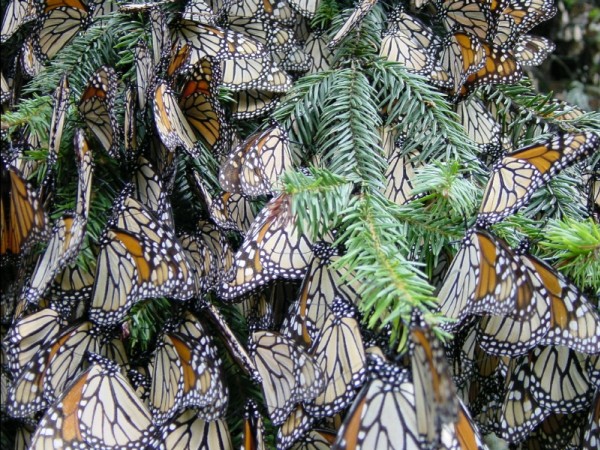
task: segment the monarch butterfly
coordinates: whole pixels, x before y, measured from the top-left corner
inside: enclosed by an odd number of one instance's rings
[[[275,322],[275,314],[276,301],[272,301],[270,293],[274,291],[275,286],[277,286],[281,283],[275,283],[265,290],[253,293],[249,295],[241,302],[236,304],[236,309],[245,317],[250,329],[276,329]]]
[[[243,35],[250,36],[253,41],[261,44],[262,48],[270,52],[273,48],[277,47],[281,48],[286,46],[290,41],[294,43],[296,42],[291,30],[268,21],[266,22],[255,17],[247,18],[236,17],[228,19],[228,27],[235,32]]]
[[[209,5],[202,0],[191,0],[187,2],[181,17],[187,20],[214,25],[218,18],[222,15],[223,11],[221,9],[213,10],[219,5],[213,4]],[[224,5],[220,7],[224,9]]]
[[[90,298],[94,284],[94,276],[95,268],[90,269],[86,267],[77,265],[68,265],[56,276],[54,284],[51,288],[51,298],[56,301],[62,304],[67,303],[77,303]]]
[[[147,94],[152,76],[153,65],[151,59],[148,47],[144,40],[140,39],[137,43],[135,50],[136,83],[137,91],[138,103],[141,111],[145,111],[145,109],[147,98]]]
[[[88,7],[79,0],[42,0],[41,5],[40,18],[37,27],[35,43],[36,53],[42,60],[52,59],[80,30],[88,25],[90,19]]]
[[[47,170],[40,192],[45,204],[48,205],[55,189],[55,164],[57,162],[66,114],[69,104],[69,98],[70,92],[67,74],[64,74],[60,81],[58,86],[54,93],[53,98],[54,107],[50,124],[50,130],[48,140]]]
[[[234,255],[232,250],[225,235],[219,230],[206,221],[198,221],[197,228],[200,237],[209,249],[212,258],[214,262],[212,271],[211,286],[224,280],[228,277],[234,263]]]
[[[439,441],[443,424],[456,423],[458,418],[458,399],[456,395],[456,389],[451,379],[450,370],[447,363],[443,346],[419,316],[415,316],[417,320],[412,325],[410,333],[412,347],[411,358],[411,363],[415,396],[415,413],[417,417],[417,428],[420,440],[424,447],[435,446]]]
[[[482,438],[479,430],[473,421],[467,407],[459,398],[458,403],[459,407],[458,412],[458,420],[453,424],[447,423],[443,425],[440,439],[441,439],[442,448],[455,449],[486,449],[487,447]]]
[[[55,164],[60,147],[65,118],[69,103],[70,90],[68,81],[68,77],[65,73],[61,79],[57,88],[54,94],[54,105],[48,142],[48,150],[49,159],[48,164],[51,165]]]
[[[110,356],[119,355],[122,363],[127,362],[123,345],[121,341],[105,337],[100,329],[94,327],[91,322],[83,322],[62,330],[42,347],[32,359],[28,361],[9,389],[9,412],[16,417],[25,417],[42,409],[56,400],[56,399],[84,369],[86,351],[90,351]]]
[[[543,63],[550,53],[554,51],[556,46],[549,39],[542,37],[530,35],[525,35],[519,37],[513,49],[515,57],[523,66],[537,66]]]
[[[186,80],[179,102],[182,113],[198,137],[204,141],[207,147],[217,156],[224,155],[228,150],[233,138],[233,132],[230,124],[226,122],[224,110],[214,96],[215,83],[211,61],[202,58],[198,63],[193,71]]]
[[[587,368],[588,376],[590,380],[593,384],[598,385],[600,381],[600,354],[595,354],[591,355],[587,359]]]
[[[264,45],[267,50],[266,55],[270,54],[274,63],[286,71],[303,72],[309,69],[311,62],[291,30],[272,22],[267,22],[254,18],[237,18],[229,20],[229,29],[248,35],[258,42]],[[280,91],[289,88],[288,84],[278,83],[284,85],[280,87]],[[286,81],[285,77],[282,81]],[[266,84],[266,88],[270,87]]]
[[[600,144],[600,139],[597,135],[589,132],[571,134],[567,133],[561,133],[544,141],[524,147],[506,155],[496,165],[484,192],[478,218],[480,224],[490,224],[495,223],[514,213],[529,201],[535,190],[546,183],[560,171],[578,159],[595,150]]]
[[[265,56],[265,51],[264,46],[251,37],[230,29],[225,30],[219,27],[206,25],[183,19],[180,20],[175,29],[175,35],[180,41],[182,40],[188,43],[191,49],[191,54],[189,64],[194,66],[203,58],[211,58],[216,61],[223,59],[236,58],[251,58]]]
[[[126,190],[116,202],[114,216],[111,220],[101,239],[95,277],[96,279],[89,316],[94,322],[104,325],[111,325],[120,321],[134,303],[145,298],[159,296],[169,296],[184,300],[193,295],[194,282],[191,269],[180,244],[174,236],[174,232],[163,224],[138,201],[131,197]]]
[[[233,92],[231,97],[234,102],[230,104],[231,118],[236,120],[251,119],[262,117],[268,114],[276,107],[279,102],[281,95],[274,93],[257,90],[244,90],[246,91]]]
[[[283,92],[287,90],[291,84],[291,80],[288,75],[273,64],[267,54],[262,54],[255,57],[233,57],[220,59],[215,65],[218,69],[216,72],[220,85],[231,90],[236,91],[247,89],[268,89],[278,92]]]
[[[386,198],[399,205],[405,204],[415,198],[412,194],[414,187],[415,170],[422,164],[412,159],[418,157],[419,152],[415,151],[410,154],[404,154],[400,146],[396,146],[394,150],[390,155],[388,161],[388,168],[385,175],[387,182],[385,188],[384,194]]]
[[[501,145],[501,127],[481,101],[472,97],[470,99],[456,103],[456,111],[461,123],[468,137],[477,144],[482,151],[489,154],[493,154],[499,150]]]
[[[305,436],[290,449],[294,450],[329,450],[335,440],[336,434],[332,431],[324,429],[315,429],[309,431],[306,436]]]
[[[310,73],[317,73],[325,71],[329,69],[332,61],[332,53],[328,46],[328,42],[323,31],[319,31],[315,30],[310,33],[304,44],[304,52],[312,58],[312,64],[308,71]]]
[[[545,288],[537,281],[537,277],[530,275],[533,281],[534,287],[533,291],[535,311],[532,317],[527,320],[516,320],[506,316],[497,315],[493,316],[483,316],[479,324],[479,345],[487,352],[495,355],[515,357],[525,353],[539,343],[549,330],[551,313]]]
[[[586,447],[581,443],[581,427],[585,425],[585,417],[584,413],[576,413],[562,414],[553,412],[548,416],[538,425],[521,445],[527,448],[583,448],[592,449],[594,445]]]
[[[12,324],[8,331],[3,343],[2,351],[6,350],[6,356],[8,367],[15,378],[19,375],[28,362],[32,360],[42,347],[55,339],[61,328],[65,325],[63,320],[57,311],[49,308],[45,308],[28,316],[21,318]]]
[[[318,364],[300,347],[293,341],[277,333],[265,331],[258,331],[253,333],[249,347],[249,352],[262,379],[262,388],[269,417],[274,425],[281,425],[294,408],[295,404],[312,400],[324,389],[324,379]]]
[[[132,195],[150,211],[155,214],[161,223],[172,229],[174,228],[171,207],[167,194],[163,188],[163,184],[158,174],[149,160],[139,155],[132,179],[133,190]]]
[[[224,190],[233,193],[240,193],[252,197],[273,194],[273,188],[283,173],[291,167],[292,161],[288,134],[279,124],[275,124],[264,131],[255,133],[250,136],[242,143],[236,147],[222,166],[219,175],[219,180]]]
[[[521,441],[539,424],[552,412],[541,407],[533,396],[531,392],[530,376],[526,361],[521,359],[518,366],[508,379],[507,389],[501,409],[499,429],[502,438],[511,443],[515,443]]]
[[[113,0],[95,0],[90,4],[88,5],[93,19],[97,19],[106,18],[110,16],[114,12],[118,10],[118,4]]]
[[[131,3],[123,4],[119,5],[119,12],[130,13],[145,12],[150,10],[160,5],[165,5],[173,2],[170,0],[160,0],[162,1],[139,3]]]
[[[189,71],[190,67],[188,63],[191,55],[191,47],[185,42],[178,42],[172,45],[166,71],[166,78],[169,80],[174,80],[177,76],[185,73]]]
[[[542,22],[550,19],[556,14],[557,10],[552,0],[532,0],[527,2],[523,2],[516,0],[510,0],[506,2],[499,2],[503,7],[499,17],[497,31],[494,40],[494,45],[501,46],[512,46],[518,38]]]
[[[271,52],[274,62],[284,70],[290,72],[304,73],[308,71],[313,64],[312,57],[305,52],[303,46],[291,39],[283,45],[271,47]],[[263,85],[263,89],[272,91],[285,92],[292,85],[288,83],[288,79],[279,74],[277,83],[272,82]]]
[[[462,87],[465,83],[470,75],[478,72],[485,65],[486,59],[486,55],[484,47],[480,41],[475,37],[467,33],[454,31],[448,34],[444,40],[440,57],[440,64],[446,70],[453,81],[451,85],[451,92],[455,94],[460,92]]]
[[[211,220],[220,228],[224,230],[235,230],[245,235],[255,217],[252,207],[249,201],[239,194],[233,194],[229,192],[213,197],[206,188],[198,172],[194,170],[193,174],[194,180],[194,184],[197,188],[208,210]]]
[[[599,317],[593,307],[572,283],[561,274],[540,259],[529,255],[520,257],[534,283],[534,292],[538,299],[535,303],[536,315],[526,323],[514,322],[507,318],[493,318],[488,321],[482,321],[480,335],[481,344],[486,350],[496,354],[515,354],[526,347],[530,348],[537,344],[566,346],[578,352],[595,353],[600,350],[600,328],[598,324]]]
[[[152,63],[155,68],[161,68],[161,64],[165,59],[172,46],[171,36],[167,24],[167,20],[162,9],[158,8],[152,8],[150,11],[151,37],[152,47]]]
[[[304,404],[306,411],[317,418],[334,415],[343,410],[350,404],[356,394],[355,390],[361,387],[366,379],[366,359],[358,321],[356,320],[354,310],[341,299],[336,299],[319,335],[313,343],[309,353],[314,357],[326,380],[325,389],[313,400]]]
[[[407,14],[403,5],[398,5],[388,14],[388,19],[390,23],[390,28],[397,28],[397,30],[417,43],[422,47],[428,47],[437,48],[440,44],[440,40],[437,35],[433,32],[431,28],[426,25],[422,21],[411,15]]]
[[[190,407],[197,408],[197,415],[204,420],[212,421],[223,415],[227,405],[228,389],[223,385],[220,370],[221,361],[218,356],[217,350],[202,326],[192,314],[188,312],[183,315],[180,325],[171,325],[163,334],[156,349],[151,367],[150,406],[154,423],[160,425],[180,410]]]
[[[211,421],[206,421],[196,414],[195,410],[188,409],[160,429],[160,442],[157,447],[162,450],[177,449],[220,450],[231,450],[234,448],[226,421],[222,419]]]
[[[241,195],[224,192],[221,197],[221,199],[228,213],[230,220],[235,224],[236,228],[242,235],[246,235],[252,224],[255,219],[256,214],[252,205],[251,202]]]
[[[250,378],[257,383],[262,382],[262,378],[246,349],[240,342],[231,329],[217,308],[211,303],[204,300],[200,300],[197,305],[201,310],[207,313],[207,316],[223,338],[223,343],[225,344],[231,355]]]
[[[79,376],[44,415],[32,439],[32,448],[51,449],[56,447],[97,446],[128,448],[146,448],[149,444],[154,431],[149,411],[138,397],[115,363],[96,356],[91,367]]]
[[[32,245],[45,238],[47,234],[48,218],[36,192],[31,184],[27,182],[18,170],[2,161],[1,218],[1,229],[0,253],[2,257],[0,261],[3,264],[13,257],[20,256],[28,252]]]
[[[206,187],[199,172],[195,169],[190,172],[193,178],[193,182],[192,186],[196,189],[197,193],[208,211],[210,219],[220,228],[224,230],[231,230],[240,231],[236,223],[231,218],[228,210],[222,197],[220,196],[213,197]]]
[[[457,254],[452,262],[438,295],[439,311],[447,317],[458,320],[448,328],[456,327],[469,314],[481,314],[507,315],[526,321],[533,313],[533,290],[531,282],[521,268],[520,262],[504,241],[483,230],[474,230],[466,235]]]
[[[165,81],[158,81],[154,91],[153,106],[154,116],[154,120],[158,134],[162,142],[170,151],[174,151],[178,146],[182,146],[189,155],[194,158],[198,157],[199,153],[195,147],[196,139],[195,134],[177,103],[175,94],[167,85]]]
[[[371,373],[370,380],[361,390],[349,410],[339,430],[335,441],[331,447],[334,450],[349,449],[364,450],[377,448],[404,449],[421,448],[417,427],[417,417],[415,411],[415,396],[414,385],[408,381],[408,371],[382,361],[378,361],[369,365]]]
[[[290,414],[283,424],[279,428],[277,432],[277,448],[285,450],[289,448],[297,441],[308,432],[309,429],[314,425],[315,419],[314,417],[307,413],[302,405],[296,405],[295,409]]]
[[[114,111],[114,104],[117,92],[117,75],[112,67],[102,66],[92,75],[86,87],[83,92],[79,103],[78,108],[87,125],[111,157],[117,157],[121,139],[120,127]]]
[[[80,215],[76,214],[67,214],[58,220],[53,229],[52,234],[45,252],[40,258],[37,263],[29,285],[23,295],[26,301],[31,304],[37,303],[55,277],[59,270],[72,260],[78,253],[83,242],[87,220]]]
[[[28,77],[32,78],[38,75],[42,69],[43,65],[42,60],[37,54],[35,50],[35,41],[34,36],[30,36],[26,38],[21,48],[19,57],[19,61],[24,72]]]
[[[600,439],[600,390],[597,389],[592,402],[592,407],[590,408],[589,415],[586,422],[589,425],[585,425],[583,431],[582,442],[585,448],[593,449]]]
[[[4,12],[0,36],[0,43],[5,43],[21,26],[37,17],[37,4],[32,0],[10,0],[10,1]]]
[[[475,358],[474,354],[477,346],[478,346],[477,331],[476,327],[467,325],[463,327],[455,333],[454,338],[446,344],[446,354],[454,383],[459,391],[470,381],[475,371],[473,362]]]
[[[482,40],[489,39],[494,35],[496,25],[496,21],[490,9],[488,2],[477,0],[461,0],[457,1],[451,0],[436,0],[436,5],[438,9],[438,16],[443,22],[448,30],[458,28],[463,31],[473,35]]]
[[[131,86],[127,88],[125,95],[124,132],[124,146],[127,157],[130,158],[138,151],[137,136],[136,111],[136,104],[137,100],[136,95],[136,90],[134,86]]]
[[[590,405],[593,395],[592,387],[585,367],[588,356],[574,351],[565,346],[547,346],[545,347],[536,347],[528,356],[528,360],[530,375],[531,393],[542,408],[555,412],[567,414],[586,409]]]
[[[155,166],[155,168],[161,179],[163,184],[163,189],[169,194],[171,194],[174,188],[175,178],[179,156],[176,152],[170,151],[162,142],[153,130],[150,130],[149,135],[149,141],[147,157]]]
[[[244,413],[243,438],[242,450],[266,450],[266,446],[264,438],[264,434],[265,432],[262,418],[253,400],[249,399],[246,403]]]
[[[479,70],[470,74],[465,81],[458,94],[459,98],[468,96],[476,87],[487,84],[511,84],[517,82],[522,76],[522,70],[518,61],[510,50],[506,50],[492,46],[486,42],[481,42],[485,51],[484,64]]]
[[[225,39],[225,31],[219,27],[203,24],[193,20],[182,19],[176,25],[174,31],[174,40],[177,42],[185,42],[191,47],[191,53],[189,63],[192,67],[196,65],[200,59],[208,57],[213,58],[221,57],[224,53],[223,46]],[[256,51],[261,51],[257,46]],[[250,53],[254,56],[254,51]]]
[[[291,86],[292,80],[288,74],[267,58],[256,59],[248,58],[235,58],[221,61],[220,68],[219,84],[226,88],[237,91],[241,90],[254,89],[276,93],[284,93],[288,91]],[[280,64],[283,69],[293,71],[284,64]],[[305,72],[309,68],[303,68],[298,70]],[[297,61],[291,64],[304,64]],[[286,57],[287,59],[291,58],[289,52]]]
[[[566,346],[576,351],[584,353],[597,353],[600,349],[600,328],[598,324],[599,317],[593,305],[580,293],[578,289],[561,274],[539,259],[529,256],[529,259],[536,268],[538,276],[542,281],[549,295],[551,312],[551,323],[549,332],[541,342],[542,345],[557,345]]]
[[[4,74],[0,73],[0,104],[4,104],[10,101],[12,97],[12,93],[9,85],[8,82],[4,76]]]
[[[139,366],[134,369],[127,370],[127,376],[131,384],[134,389],[137,396],[148,406],[148,402],[150,391],[150,384],[149,371],[145,368],[147,367]]]
[[[355,8],[351,15],[347,19],[328,44],[328,48],[333,48],[352,31],[357,27],[358,27],[369,12],[374,7],[378,0],[362,0]]]
[[[298,300],[290,306],[290,310],[282,329],[284,334],[309,347],[313,344],[324,328],[325,322],[337,297],[357,305],[358,297],[359,282],[350,282],[346,272],[343,268],[334,268],[329,266],[339,258],[334,247],[330,246],[328,250],[313,258],[302,283]]]
[[[497,394],[502,390],[499,382],[504,383],[507,377],[509,369],[506,362],[510,359],[499,357],[484,351],[478,340],[478,331],[476,327],[472,327],[461,349],[459,358],[463,358],[467,365],[471,365],[470,372],[470,383],[468,397],[470,405],[480,408],[485,401],[489,402],[490,398],[498,399]],[[483,397],[481,400],[475,396],[473,391],[477,392],[479,386],[479,390],[490,389],[498,389],[498,392],[488,395],[481,393]],[[472,335],[473,339],[469,339]]]
[[[77,130],[75,138],[75,148],[77,156],[79,175],[76,210],[65,214],[57,222],[54,227],[45,252],[39,259],[30,280],[29,285],[23,295],[26,301],[31,304],[37,303],[55,278],[58,272],[75,258],[81,248],[86,230],[91,193],[93,163],[91,154],[82,130]]]
[[[190,234],[186,233],[182,233],[178,237],[183,249],[185,255],[192,270],[195,288],[195,293],[201,293],[206,291],[215,284],[215,279],[217,276],[216,270],[217,264],[216,260],[218,256],[213,254],[202,238],[199,233]]]
[[[320,3],[320,0],[289,0],[289,5],[300,14],[304,17],[308,19],[312,19],[313,18],[318,7]]]
[[[409,15],[401,8],[397,8],[387,18],[392,22],[389,28],[385,33],[381,41],[380,55],[388,60],[401,63],[410,71],[427,77],[432,83],[444,88],[450,88],[450,80],[447,73],[438,63],[435,59],[435,54],[432,49],[437,47],[436,37],[428,27],[417,19]]]
[[[246,1],[240,0],[235,0],[230,2],[225,8],[225,12],[228,18],[257,18],[261,20],[272,21],[285,26],[293,26],[296,22],[296,13],[287,2],[281,2],[277,3],[269,0],[263,2],[255,0]]]
[[[245,238],[244,242],[233,259],[232,275],[230,281],[221,283],[217,290],[218,295],[225,300],[236,298],[265,284],[272,279],[279,278],[291,280],[298,279],[304,276],[312,255],[310,241],[306,235],[300,233],[295,224],[295,219],[291,211],[291,196],[281,194],[268,202],[256,218]]]

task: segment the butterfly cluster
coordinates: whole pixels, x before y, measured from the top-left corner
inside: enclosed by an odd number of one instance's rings
[[[557,13],[552,0],[413,0],[383,5],[365,0],[339,14],[346,3],[315,0],[200,0],[127,3],[113,0],[11,0],[3,3],[1,44],[12,64],[2,69],[2,169],[0,266],[2,270],[0,420],[13,430],[0,438],[16,448],[147,448],[258,449],[486,449],[485,435],[493,433],[518,448],[594,448],[600,434],[600,319],[597,303],[559,271],[524,247],[514,249],[496,233],[514,215],[528,208],[540,191],[598,151],[600,134],[576,123],[585,113],[559,102],[529,130],[509,130],[517,112],[500,104],[498,85],[514,85],[526,76],[526,67],[540,65],[554,49],[554,43],[528,32]],[[382,127],[354,130],[350,139],[340,122],[351,121],[339,99],[323,97],[337,70],[349,73],[359,85],[363,67],[388,67],[401,71],[420,96],[424,85],[443,100],[469,146],[480,151],[481,203],[453,259],[447,251],[428,282],[438,287],[437,301],[410,298],[398,312],[391,304],[370,302],[373,278],[361,277],[345,262],[353,251],[344,240],[357,225],[346,211],[370,194],[398,215],[410,204],[436,209],[431,191],[422,187],[421,173],[436,163],[426,145],[414,145],[408,117],[397,122],[383,120],[403,98],[385,92],[373,111]],[[321,200],[332,187],[315,175],[327,169],[349,199],[339,203],[339,222],[328,229],[327,220],[301,228],[305,191],[285,181],[302,175],[305,190]],[[372,151],[383,163],[369,165],[369,154],[348,159],[348,141],[362,134],[376,137]],[[585,181],[591,218],[600,216],[600,178],[597,165]],[[332,136],[340,142],[339,153],[325,155],[319,147]],[[316,111],[320,121],[339,124],[325,132],[304,119]],[[395,229],[389,218],[375,214],[369,226]],[[295,110],[288,120],[277,109],[282,105]],[[306,80],[322,80],[319,89],[306,88]],[[335,166],[352,167],[351,173],[335,174]],[[387,263],[381,244],[375,257]],[[388,317],[382,325],[372,310]],[[388,289],[403,288],[400,277]],[[379,179],[364,183],[364,173]],[[439,335],[455,335],[444,344]],[[438,130],[423,132],[432,140]]]

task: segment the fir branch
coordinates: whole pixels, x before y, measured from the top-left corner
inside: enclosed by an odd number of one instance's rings
[[[600,226],[591,219],[583,221],[576,221],[568,218],[564,220],[551,220],[545,230],[544,240],[538,243],[546,258],[556,261],[555,267],[559,268],[566,275],[573,280],[576,285],[585,289],[590,289],[600,295]]]
[[[507,85],[488,86],[484,91],[488,94],[488,98],[496,103],[502,103],[505,109],[510,109],[517,112],[521,116],[521,120],[526,120],[530,121],[534,118],[557,126],[566,131],[596,131],[600,129],[600,113],[596,111],[585,113],[578,117],[572,119],[568,119],[568,113],[577,109],[566,104],[561,103],[554,100],[552,93],[544,94],[537,93],[529,80],[525,79],[518,83]]]
[[[387,208],[388,212],[397,220],[403,224],[402,236],[410,247],[413,255],[411,259],[416,258],[420,261],[424,262],[436,257],[442,252],[444,246],[463,237],[465,229],[474,222],[476,210],[480,203],[481,195],[481,190],[476,187],[466,175],[466,167],[457,161],[452,161],[448,163],[437,162],[418,169],[414,181],[416,187],[415,194],[423,196],[401,206],[390,203]]]
[[[380,110],[385,111],[387,117],[386,124],[394,125],[405,134],[406,138],[403,146],[412,148],[418,146],[421,150],[421,158],[425,160],[432,158],[456,158],[466,161],[476,160],[477,147],[467,136],[456,115],[451,109],[444,95],[428,84],[424,78],[410,72],[400,63],[386,61],[382,59],[375,59],[366,69],[369,76],[373,81],[373,86],[378,95],[377,99]]]
[[[160,330],[170,314],[172,307],[170,302],[164,298],[158,298],[154,299],[147,299],[137,303],[133,306],[128,314],[130,334],[128,341],[131,350],[139,348],[142,352],[148,350],[150,344],[154,342]]]
[[[378,190],[383,187],[383,177],[387,164],[380,145],[380,138],[376,131],[382,123],[375,104],[376,92],[362,72],[352,69],[343,69],[336,73],[335,79],[322,106],[323,112],[320,118],[315,136],[317,147],[331,171],[341,176]]]
[[[545,229],[541,228],[538,220],[528,217],[522,213],[518,213],[509,217],[502,221],[493,225],[492,230],[495,235],[500,237],[507,241],[513,248],[517,248],[523,241],[527,240],[531,242],[532,247],[536,247],[538,242],[544,239],[545,233]]]
[[[287,129],[290,130],[290,136],[293,141],[301,143],[310,150],[314,148],[314,138],[322,110],[323,103],[327,97],[331,86],[335,82],[337,71],[325,71],[315,74],[306,76],[297,81],[288,92],[272,115],[278,121]]]
[[[292,210],[294,215],[298,218],[297,222],[300,232],[304,233],[308,227],[312,240],[317,240],[329,230],[337,226],[340,219],[339,212],[345,210],[348,206],[353,185],[342,177],[338,176],[327,170],[311,167],[309,177],[301,172],[290,171],[285,173],[281,180],[284,192],[293,196]]]
[[[333,20],[340,15],[339,6],[337,0],[321,0],[316,10],[315,15],[311,22],[311,27],[314,29],[327,29]]]
[[[25,92],[39,92],[46,93],[53,92],[64,73],[69,73],[69,80],[72,91],[77,98],[93,72],[103,64],[114,66],[122,59],[116,49],[116,47],[124,37],[133,40],[143,32],[139,23],[130,21],[127,16],[115,14],[109,21],[97,21],[83,33],[79,34],[56,55],[50,62],[25,88]]]
[[[425,312],[433,325],[440,320],[429,313],[437,301],[432,295],[433,289],[425,280],[423,275],[417,268],[415,264],[408,261],[402,255],[407,253],[406,244],[401,240],[402,232],[402,225],[391,217],[387,210],[388,203],[382,196],[365,193],[354,198],[347,209],[342,213],[346,228],[337,241],[343,242],[347,250],[336,264],[355,272],[357,279],[361,281],[360,294],[362,299],[359,307],[368,319],[368,325],[372,328],[381,328],[387,324],[391,325],[391,340],[400,348],[405,342],[406,323],[409,323],[412,311],[415,307]]]
[[[360,71],[353,69],[340,69],[342,70],[324,72],[302,78],[290,91],[274,114],[275,119],[291,130],[292,139],[301,143],[318,154],[322,155],[323,161],[331,171],[347,179],[380,188],[386,165],[380,145],[380,139],[376,132],[381,122],[375,103],[376,94],[368,80]]]
[[[467,177],[467,172],[464,165],[460,161],[452,160],[448,162],[435,161],[434,163],[421,168],[417,169],[414,181],[415,187],[413,194],[416,195],[434,193],[436,198],[440,201],[444,202],[442,208],[451,214],[451,216],[462,217],[472,217],[476,209],[480,203],[481,196],[476,187]]]
[[[371,11],[369,11],[360,24],[344,38],[338,45],[336,51],[333,52],[332,67],[341,67],[354,66],[355,62],[363,63],[373,60],[376,56],[381,44],[381,35],[384,28],[387,18],[380,5],[375,5]],[[354,11],[354,8],[350,9],[346,9],[333,20],[329,37],[333,38],[334,36]]]
[[[565,217],[577,220],[581,220],[587,216],[587,197],[585,196],[580,176],[576,173],[574,167],[558,174],[534,193],[531,199],[523,210],[523,214],[531,218],[542,217],[546,219],[555,218],[559,219]]]
[[[19,102],[18,108],[12,111],[8,111],[2,114],[2,130],[8,130],[9,135],[20,128],[24,127],[26,132],[35,137],[41,142],[47,143],[53,108],[53,99],[51,95],[41,95],[34,94],[33,98],[28,99],[24,99]]]

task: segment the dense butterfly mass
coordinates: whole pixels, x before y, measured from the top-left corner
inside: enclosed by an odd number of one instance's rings
[[[209,0],[126,2],[112,0],[8,0],[3,3],[0,43],[11,59],[3,58],[1,104],[3,116],[0,263],[2,269],[0,438],[3,448],[220,449],[438,449],[486,449],[491,432],[513,449],[596,449],[600,444],[600,317],[597,298],[528,246],[512,244],[501,228],[522,212],[533,221],[544,222],[543,212],[527,208],[564,173],[575,177],[581,172],[590,222],[600,219],[600,133],[577,125],[584,112],[561,103],[521,133],[510,128],[516,112],[500,105],[501,85],[516,85],[556,49],[549,39],[529,33],[558,12],[553,0],[440,0],[329,2],[317,0]],[[454,258],[448,246],[438,253],[429,283],[436,288],[437,303],[410,299],[400,306],[405,319],[390,314],[386,326],[374,327],[370,310],[396,312],[389,304],[364,305],[371,281],[357,278],[344,262],[353,223],[340,209],[339,229],[326,229],[325,223],[299,225],[305,191],[318,195],[331,188],[316,181],[316,171],[336,164],[337,153],[323,158],[318,147],[327,138],[301,122],[300,104],[316,92],[293,89],[307,79],[326,79],[340,69],[351,72],[365,62],[394,66],[418,88],[421,82],[444,99],[464,137],[478,152],[479,209],[467,219]],[[410,129],[384,120],[372,132],[381,145],[369,149],[382,160],[375,196],[396,213],[416,202],[434,210],[433,193],[423,187],[423,174],[437,163],[425,145],[409,145]],[[367,187],[355,182],[363,172],[376,173],[357,158],[344,182],[352,187],[341,209],[360,199]],[[335,101],[311,105],[325,122],[343,110]],[[42,118],[13,126],[13,115],[26,110]],[[288,102],[296,109],[292,121],[272,113]],[[289,184],[291,174],[304,176],[306,191]],[[113,39],[111,27],[123,27],[130,38]],[[42,80],[57,78],[51,89],[41,93]],[[390,343],[390,336],[406,344],[402,354]],[[376,39],[361,40],[377,22]],[[392,325],[403,331],[393,337]]]

